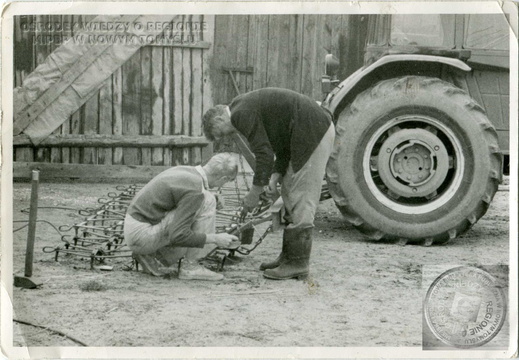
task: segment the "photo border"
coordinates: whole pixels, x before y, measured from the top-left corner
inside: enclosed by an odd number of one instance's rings
[[[2,131],[1,166],[1,252],[2,256],[0,300],[1,304],[1,345],[3,353],[10,358],[170,358],[343,358],[347,357],[366,358],[446,358],[479,358],[512,357],[517,349],[517,304],[518,285],[517,279],[518,265],[517,260],[518,248],[517,211],[518,167],[517,160],[518,108],[518,62],[511,59],[518,59],[517,33],[517,6],[510,2],[407,2],[403,3],[385,2],[356,2],[338,3],[307,2],[301,3],[279,2],[139,2],[46,2],[17,2],[4,5],[2,13],[2,98],[1,127]],[[13,347],[13,310],[12,306],[13,292],[12,235],[13,227],[12,200],[13,194],[12,147],[13,55],[13,17],[18,15],[57,14],[163,14],[168,13],[187,14],[357,14],[396,13],[407,14],[447,13],[452,14],[477,13],[505,13],[510,15],[510,132],[510,192],[509,197],[510,263],[509,310],[510,342],[509,351],[480,351],[476,349],[457,351],[424,351],[420,347],[267,347],[92,347],[88,348],[72,347]]]

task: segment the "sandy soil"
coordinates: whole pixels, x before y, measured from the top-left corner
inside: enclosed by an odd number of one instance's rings
[[[258,269],[260,262],[277,257],[281,244],[281,233],[271,234],[253,253],[225,266],[225,280],[216,283],[157,278],[135,271],[122,271],[129,259],[109,262],[115,269],[110,272],[89,269],[89,261],[72,256],[61,256],[55,263],[53,255],[41,252],[43,245],[60,245],[60,237],[52,227],[43,223],[38,224],[35,253],[34,276],[44,280],[43,286],[35,290],[14,289],[14,308],[15,318],[61,331],[78,339],[90,346],[422,346],[422,266],[442,264],[508,264],[509,248],[509,217],[507,188],[502,186],[486,215],[468,233],[447,245],[430,247],[366,241],[362,235],[344,222],[331,200],[322,202],[317,215],[314,245],[311,262],[311,277],[305,281],[271,281],[264,279]],[[100,197],[115,189],[111,184],[47,184],[40,184],[40,206],[92,207]],[[14,346],[78,346],[73,341],[45,330],[14,323]],[[77,223],[83,218],[72,211],[41,209],[38,217],[57,225]],[[29,206],[30,184],[16,183],[14,187],[14,219],[28,219],[20,210]],[[14,233],[14,272],[21,274],[23,269],[27,229]],[[86,284],[93,281],[101,285],[100,291],[84,291]]]

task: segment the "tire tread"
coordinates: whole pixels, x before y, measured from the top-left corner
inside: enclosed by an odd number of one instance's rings
[[[406,76],[401,78],[382,81],[373,87],[358,95],[350,105],[343,110],[350,116],[354,116],[359,110],[368,104],[373,104],[377,97],[383,96],[387,92],[393,91],[407,87],[410,82],[419,82],[420,87],[429,87],[431,92],[441,92],[450,96],[460,103],[466,103],[467,110],[471,112],[473,117],[481,126],[489,149],[489,153],[492,158],[491,164],[492,168],[488,177],[485,194],[480,200],[475,209],[467,218],[459,222],[455,227],[442,232],[432,237],[421,239],[422,245],[429,246],[435,244],[443,244],[464,233],[484,215],[489,206],[501,180],[502,155],[499,151],[497,133],[494,126],[487,119],[484,109],[473,100],[469,96],[465,91],[449,83],[439,79],[413,76]],[[332,152],[327,170],[327,176],[330,192],[338,208],[346,220],[372,240],[395,240],[399,243],[420,240],[420,239],[402,239],[374,227],[370,224],[369,219],[362,219],[360,215],[353,207],[349,206],[347,198],[339,183],[340,176],[338,162],[340,144],[347,135],[346,124],[341,123],[341,119],[347,118],[341,116],[337,122],[337,133],[334,148]],[[466,102],[468,97],[470,101]]]

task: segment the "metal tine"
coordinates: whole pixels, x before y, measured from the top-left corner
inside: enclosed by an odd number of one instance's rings
[[[60,225],[58,228],[59,231],[62,232],[67,232],[73,229],[74,227],[74,225],[70,225],[64,224],[65,225]]]

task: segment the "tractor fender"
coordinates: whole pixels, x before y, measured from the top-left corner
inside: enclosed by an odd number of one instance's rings
[[[349,94],[357,85],[361,80],[381,67],[390,63],[405,62],[427,62],[442,63],[467,72],[472,71],[471,67],[459,59],[442,57],[440,56],[413,54],[400,54],[396,55],[388,55],[384,56],[372,64],[359,69],[346,79],[343,81],[333,90],[328,95],[321,105],[327,109],[333,114],[345,96]]]

